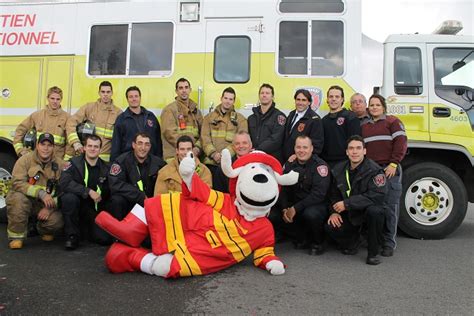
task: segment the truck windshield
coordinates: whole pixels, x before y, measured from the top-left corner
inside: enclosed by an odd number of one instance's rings
[[[458,105],[465,109],[471,109],[473,102],[474,76],[474,55],[473,50],[470,46],[469,48],[439,48],[434,50],[435,91],[438,96],[448,101]]]

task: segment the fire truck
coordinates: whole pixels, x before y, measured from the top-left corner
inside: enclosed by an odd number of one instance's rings
[[[283,0],[182,0],[132,1],[57,0],[53,1],[3,1],[0,5],[0,169],[1,189],[0,208],[6,207],[4,201],[16,156],[12,144],[15,128],[28,115],[45,106],[47,87],[58,86],[63,90],[62,108],[72,113],[84,104],[96,99],[99,82],[106,80],[112,82],[114,89],[114,103],[126,108],[125,90],[132,85],[139,86],[142,92],[142,104],[159,116],[162,108],[174,99],[174,82],[182,76],[190,80],[193,90],[191,96],[205,114],[217,105],[223,89],[231,85],[237,92],[236,109],[248,116],[258,100],[258,88],[263,82],[275,86],[275,99],[278,107],[287,112],[294,108],[293,94],[297,89],[306,88],[313,94],[312,108],[322,116],[328,112],[325,96],[328,87],[337,84],[345,90],[347,107],[350,94],[360,91],[362,61],[361,2],[349,0],[313,1]],[[384,45],[384,62],[380,66],[384,84],[376,90],[387,98],[389,113],[398,116],[404,123],[409,141],[408,153],[403,163],[403,195],[401,203],[400,228],[409,235],[418,238],[443,238],[455,230],[464,219],[469,201],[474,201],[474,161],[473,58],[474,40],[471,35],[390,35]],[[443,28],[439,33],[450,32]]]

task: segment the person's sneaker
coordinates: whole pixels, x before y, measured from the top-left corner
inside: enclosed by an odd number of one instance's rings
[[[354,255],[358,253],[358,249],[357,247],[355,248],[349,248],[341,249],[341,253],[345,255]]]
[[[75,235],[70,235],[67,239],[65,243],[65,246],[66,250],[74,250],[78,247],[79,243],[78,237]]]
[[[386,247],[388,246],[384,247],[383,248],[381,254],[381,255],[385,257],[389,257],[393,256],[394,252],[394,249],[390,247]]]
[[[44,241],[49,242],[54,240],[54,235],[48,234],[43,234],[45,235],[41,235],[41,239]]]
[[[10,249],[21,249],[23,246],[23,240],[19,239],[14,239],[10,241],[9,246]]]

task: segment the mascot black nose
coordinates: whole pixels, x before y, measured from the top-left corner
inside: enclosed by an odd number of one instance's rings
[[[264,183],[268,182],[268,178],[264,175],[262,174],[258,174],[253,177],[253,180],[258,183]]]

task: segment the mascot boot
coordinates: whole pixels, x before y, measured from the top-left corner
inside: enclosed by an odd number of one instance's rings
[[[96,224],[113,236],[123,242],[133,247],[138,247],[149,234],[144,209],[140,205],[136,204],[126,217],[121,221],[118,220],[109,213],[104,211],[100,212],[95,219]]]
[[[174,255],[168,254],[157,256],[153,254],[148,250],[143,248],[136,248],[117,242],[112,245],[105,256],[106,265],[110,272],[115,273],[119,273],[139,271],[152,275],[158,275],[156,276],[166,277],[170,270],[171,263]]]

